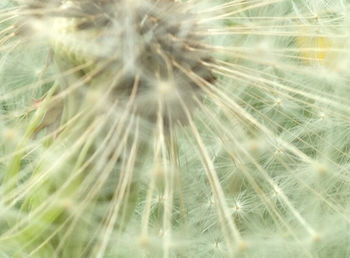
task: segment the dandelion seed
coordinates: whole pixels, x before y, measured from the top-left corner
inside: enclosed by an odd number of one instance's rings
[[[348,33],[350,4],[343,0],[304,1],[300,0],[239,1],[105,0],[49,0],[5,0],[0,5],[0,197],[0,254],[6,257],[327,257],[349,257],[348,245],[350,220],[348,216],[350,191],[349,184],[349,75],[348,71],[350,38]]]

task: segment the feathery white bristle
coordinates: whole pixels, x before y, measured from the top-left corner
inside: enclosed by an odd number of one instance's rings
[[[0,221],[0,257],[190,257],[348,257],[350,190],[349,70],[350,51],[349,22],[350,3],[344,0],[294,1],[278,0],[228,0],[159,1],[155,0],[71,0],[67,1],[7,0],[0,3]]]

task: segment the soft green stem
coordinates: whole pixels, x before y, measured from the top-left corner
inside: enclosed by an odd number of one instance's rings
[[[7,194],[13,192],[16,187],[17,182],[23,156],[25,152],[26,145],[34,133],[37,127],[39,126],[47,111],[51,100],[58,86],[57,84],[54,84],[52,88],[49,90],[45,99],[35,113],[29,124],[27,129],[25,132],[23,137],[17,147],[15,151],[15,155],[11,160],[5,173],[2,184],[3,186],[3,196],[7,196]]]

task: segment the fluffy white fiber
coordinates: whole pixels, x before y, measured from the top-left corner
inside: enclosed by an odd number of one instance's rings
[[[350,102],[350,2],[346,0],[236,0],[228,1],[84,0],[50,1],[28,0],[2,0],[0,7],[0,257],[68,257],[249,257],[263,258],[306,257],[343,258],[350,257]]]

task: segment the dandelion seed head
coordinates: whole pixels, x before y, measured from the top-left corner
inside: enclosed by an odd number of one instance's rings
[[[60,1],[14,0],[0,6],[0,138],[4,143],[0,147],[1,210],[0,215],[0,251],[10,257],[181,257],[348,257],[350,191],[349,184],[349,99],[347,66],[349,62],[348,21],[349,4],[342,0],[328,1],[284,0],[252,1],[237,1],[75,0]]]
[[[202,62],[211,62],[211,56],[202,51],[201,38],[191,32],[196,28],[196,15],[187,10],[188,6],[183,3],[171,1],[136,1],[131,5],[124,1],[115,1],[109,0],[92,3],[88,1],[65,1],[57,6],[54,12],[47,17],[40,16],[32,25],[35,31],[41,31],[43,26],[48,28],[46,22],[52,23],[52,29],[47,30],[47,35],[63,70],[67,67],[92,62],[90,66],[81,70],[82,73],[91,73],[95,69],[99,70],[89,87],[97,87],[96,85],[105,85],[103,91],[109,90],[113,92],[111,100],[119,99],[126,103],[133,93],[135,100],[134,106],[136,111],[143,118],[150,121],[156,121],[159,111],[168,125],[169,121],[186,120],[183,105],[190,110],[195,106],[193,98],[200,97],[202,91],[193,78],[189,78],[187,73],[193,72],[202,79],[210,83],[214,81],[214,76],[208,67],[202,66]],[[116,82],[118,72],[122,75]],[[35,6],[41,6],[38,2]]]

